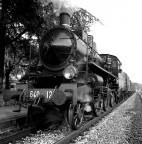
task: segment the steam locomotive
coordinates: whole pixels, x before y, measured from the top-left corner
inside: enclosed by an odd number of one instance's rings
[[[60,26],[53,28],[44,34],[41,40],[39,48],[39,53],[40,59],[42,66],[39,72],[33,73],[29,73],[28,89],[24,89],[20,96],[20,101],[25,102],[29,104],[27,117],[33,119],[37,119],[37,117],[43,118],[44,117],[50,115],[54,116],[59,114],[65,119],[67,124],[73,129],[78,129],[82,125],[83,121],[84,115],[88,113],[92,115],[92,117],[99,116],[102,111],[107,111],[108,107],[113,107],[115,103],[117,103],[126,96],[128,90],[128,86],[124,89],[120,88],[119,78],[119,74],[122,72],[121,67],[122,63],[120,61],[116,56],[108,54],[98,54],[91,36],[85,35],[84,32],[73,31],[70,27],[70,17],[68,13],[60,13]],[[128,80],[127,84],[132,81]],[[123,98],[121,98],[122,92],[123,94]]]

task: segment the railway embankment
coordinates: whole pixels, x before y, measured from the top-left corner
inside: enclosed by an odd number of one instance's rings
[[[142,144],[142,94],[140,94],[136,92],[135,94],[130,97],[130,98],[108,115],[101,121],[97,124],[93,126],[87,131],[85,132],[80,136],[75,139],[73,143],[82,144],[123,144]]]

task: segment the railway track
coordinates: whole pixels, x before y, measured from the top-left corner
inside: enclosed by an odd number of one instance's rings
[[[87,131],[90,127],[98,122],[105,116],[107,115],[119,106],[125,101],[132,95],[134,94],[134,92],[132,93],[126,98],[118,104],[114,105],[114,107],[113,108],[109,107],[108,111],[104,112],[98,117],[96,117],[82,126],[81,128],[75,131],[71,132],[66,136],[62,138],[53,144],[68,144],[74,140],[72,139],[74,139],[78,136],[85,131]],[[20,130],[17,131],[19,132],[15,132],[11,134],[4,137],[1,137],[0,140],[0,144],[6,144],[17,140],[27,136],[36,131],[37,131],[36,127],[34,124],[33,126],[26,128],[24,128]]]
[[[13,141],[17,141],[16,140],[26,136],[32,133],[35,129],[35,127],[30,127],[28,128],[27,128],[23,130],[18,130],[18,132],[14,132],[14,133],[4,137],[0,138],[0,144],[5,144],[9,143]]]
[[[92,126],[96,123],[100,121],[98,120],[100,120],[105,116],[109,114],[111,112],[118,107],[132,95],[135,93],[131,93],[133,94],[129,94],[131,95],[129,96],[122,101],[118,104],[116,104],[113,108],[109,107],[108,111],[107,111],[103,113],[101,113],[103,114],[99,116],[101,117],[97,117],[90,121],[84,125],[78,130],[75,131],[63,138],[59,141],[54,143],[55,144],[68,144],[72,142],[73,140],[74,139],[78,136],[85,131],[86,131]]]

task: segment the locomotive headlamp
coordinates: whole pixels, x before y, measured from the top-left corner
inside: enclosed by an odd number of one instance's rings
[[[16,76],[19,81],[25,74],[25,70],[21,69],[17,71],[17,75]]]
[[[71,65],[69,66],[68,67],[64,69],[63,74],[66,79],[72,79],[77,73],[77,68]]]

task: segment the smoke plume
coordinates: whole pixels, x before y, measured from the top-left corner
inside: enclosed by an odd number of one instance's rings
[[[72,3],[71,4],[71,0],[39,0],[43,6],[45,6],[49,4],[49,3],[53,3],[54,7],[54,10],[57,16],[61,15],[60,14],[60,13],[65,12],[69,14],[70,14],[71,17],[74,12],[79,10],[80,8],[75,5]]]
[[[90,112],[92,110],[90,105],[89,104],[89,103],[92,99],[90,95],[89,95],[91,91],[91,88],[89,86],[85,85],[83,86],[78,87],[78,94],[77,92],[78,96],[78,100],[82,101],[81,102],[85,103],[85,105],[84,110],[88,112]]]

